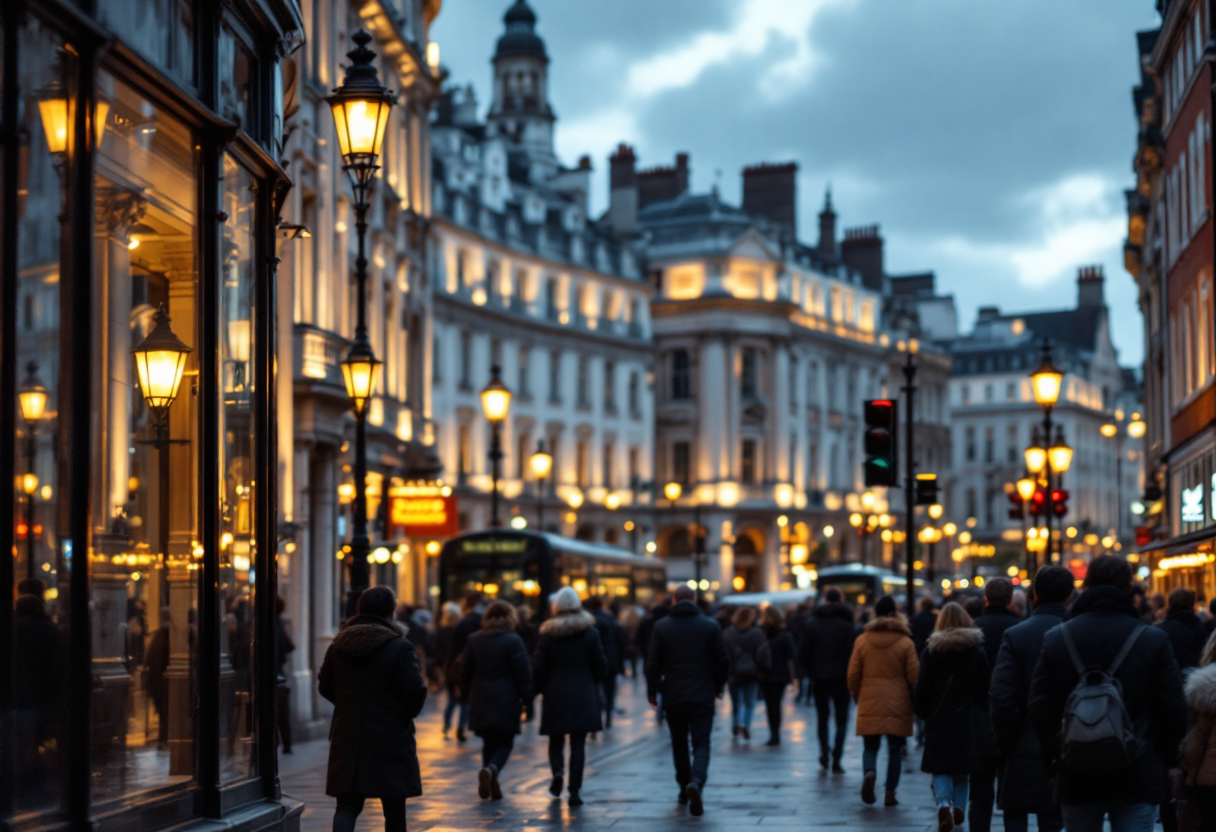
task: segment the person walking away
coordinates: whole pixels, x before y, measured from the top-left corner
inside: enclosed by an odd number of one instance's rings
[[[963,825],[973,753],[975,715],[977,711],[987,717],[990,672],[986,653],[983,647],[984,636],[964,609],[952,601],[944,606],[938,616],[935,632],[930,637],[921,660],[920,676],[916,688],[916,711],[925,722],[925,743],[921,769],[932,776],[939,832],[947,832]]]
[[[593,618],[603,646],[608,663],[608,671],[601,681],[601,705],[604,715],[603,723],[605,728],[611,728],[616,698],[616,679],[623,672],[625,636],[623,628],[614,616],[605,610],[602,596],[590,596],[583,605]]]
[[[1005,832],[1028,832],[1030,814],[1036,814],[1040,832],[1059,832],[1064,827],[1059,807],[1052,794],[1049,775],[1038,739],[1028,721],[1027,703],[1032,675],[1038,660],[1044,635],[1062,621],[1066,611],[1066,604],[1075,587],[1072,573],[1060,566],[1050,565],[1040,569],[1034,577],[1033,588],[1034,609],[1026,620],[1006,630],[993,669],[989,697],[989,716],[998,750],[1005,763],[1000,783],[999,804],[1003,812]]]
[[[703,793],[708,774],[715,698],[720,696],[730,674],[731,664],[721,629],[713,619],[703,615],[695,602],[696,592],[687,586],[680,586],[673,594],[674,604],[670,613],[655,624],[647,662],[648,700],[657,709],[660,695],[667,713],[680,803],[688,805],[690,814],[697,817],[703,814]],[[690,738],[692,746],[691,762],[689,750]]]
[[[1180,671],[1184,673],[1198,666],[1209,635],[1208,631],[1195,613],[1196,595],[1191,589],[1177,588],[1169,593],[1166,617],[1156,625],[1168,635]]]
[[[474,590],[467,593],[462,604],[463,616],[456,625],[453,635],[451,649],[454,661],[454,675],[457,680],[462,678],[461,664],[469,637],[481,629],[482,617],[485,607],[484,595],[479,591]],[[461,696],[456,735],[457,741],[463,743],[466,739],[466,730],[468,722],[468,690],[462,687],[460,691]]]
[[[973,764],[969,782],[969,819],[968,828],[971,832],[990,832],[998,778],[1003,765],[988,712],[986,708],[974,710],[973,741],[974,745]],[[1022,621],[1012,608],[1014,589],[1008,578],[998,577],[989,580],[984,587],[984,611],[973,623],[984,636],[983,647],[990,669],[994,667],[1006,631]]]
[[[166,677],[170,659],[170,636],[171,612],[169,607],[161,607],[160,612],[158,629],[151,639],[145,654],[144,687],[151,699],[158,718],[158,748],[165,749],[168,744],[168,687]]]
[[[28,578],[22,592],[14,601],[12,625],[12,693],[10,719],[11,734],[6,736],[13,766],[13,797],[16,808],[31,808],[54,795],[56,779],[51,764],[55,757],[41,750],[59,733],[58,716],[62,704],[63,676],[61,664],[65,654],[59,630],[48,614],[43,595],[46,587],[31,587]]]
[[[912,636],[918,657],[922,655],[928,640],[935,628],[938,609],[935,600],[930,596],[922,596],[917,603],[917,612],[909,620]],[[916,744],[918,749],[923,747],[924,741],[924,722],[918,717],[915,721]]]
[[[334,704],[325,794],[336,798],[337,804],[333,822],[333,832],[353,832],[366,798],[379,798],[384,811],[386,832],[406,832],[406,799],[422,795],[421,778],[414,733],[414,721],[427,698],[427,688],[405,627],[392,621],[396,600],[391,588],[380,586],[365,590],[357,601],[357,614],[344,623],[328,649],[318,675],[320,695]]]
[[[731,671],[728,684],[731,700],[732,736],[750,740],[750,727],[759,690],[760,667],[758,660],[759,649],[767,642],[765,636],[755,625],[757,613],[753,607],[739,607],[731,617],[731,626],[723,633],[731,662]]]
[[[529,607],[522,604],[516,607],[517,622],[516,627],[516,632],[524,642],[526,652],[530,661],[534,663],[534,658],[539,638],[539,625],[533,621],[533,614]],[[525,703],[524,720],[530,722],[534,716],[534,701],[530,699]]]
[[[787,611],[787,628],[801,649],[807,626],[813,614],[813,598],[809,597]],[[795,665],[797,684],[794,700],[795,704],[811,704],[811,689],[809,675],[802,661],[800,649]]]
[[[636,638],[641,619],[641,611],[639,607],[621,598],[616,598],[609,607],[609,611],[616,619],[622,628],[623,636],[623,664],[626,670],[622,673],[632,679],[638,679],[638,663],[640,658]]]
[[[877,759],[883,736],[887,738],[888,759],[885,786],[885,806],[898,806],[896,792],[900,778],[901,754],[907,738],[912,734],[914,713],[913,696],[921,669],[906,619],[899,612],[892,596],[882,596],[874,606],[875,618],[867,624],[854,645],[847,671],[847,686],[857,705],[856,731],[864,742],[862,800],[868,805],[876,802]]]
[[[564,750],[567,736],[570,746],[569,806],[582,806],[581,792],[585,761],[586,735],[602,729],[599,685],[611,670],[592,614],[583,610],[577,592],[569,587],[563,587],[552,597],[551,617],[541,625],[533,666],[533,691],[543,697],[540,734],[549,737],[549,758],[552,774],[550,793],[557,798],[561,797],[564,774]]]
[[[468,702],[468,727],[483,740],[482,767],[479,773],[478,794],[481,799],[502,800],[499,778],[513,748],[515,736],[520,733],[521,713],[531,697],[531,665],[524,642],[515,631],[517,622],[515,609],[505,601],[495,601],[485,610],[479,631],[469,636],[462,660],[462,687]]]
[[[833,773],[845,773],[841,763],[846,737],[850,705],[849,667],[857,632],[852,609],[843,602],[843,595],[833,588],[826,591],[823,603],[813,609],[805,626],[799,649],[799,661],[811,682],[811,694],[814,698],[817,716],[817,730],[820,749],[819,768],[826,770],[829,765],[829,750]],[[833,708],[835,713],[836,740],[831,744],[829,733]]]
[[[660,726],[664,722],[665,714],[663,706],[661,692],[649,690],[650,684],[650,676],[648,664],[654,628],[657,622],[667,617],[670,613],[672,604],[669,599],[663,598],[653,605],[640,622],[636,638],[639,653],[641,657],[643,676],[647,683],[648,695],[655,694],[658,703],[655,709],[656,720]]]
[[[1183,829],[1216,830],[1216,662],[1216,635],[1209,639],[1202,654],[1199,667],[1186,677],[1185,694],[1189,711],[1190,728],[1183,744],[1181,767],[1185,776],[1187,807],[1193,807],[1191,823],[1180,823]]]
[[[760,627],[767,640],[759,653],[760,674],[759,681],[765,703],[770,736],[765,745],[775,746],[780,744],[780,731],[782,719],[782,700],[787,687],[797,681],[794,665],[797,652],[797,645],[792,634],[788,631],[784,614],[774,605],[769,605],[762,611]]]
[[[1122,557],[1100,556],[1089,562],[1082,595],[1074,602],[1061,625],[1045,634],[1029,692],[1028,715],[1046,756],[1054,760],[1055,788],[1067,832],[1098,832],[1109,817],[1113,832],[1152,832],[1156,807],[1168,800],[1167,770],[1178,763],[1179,747],[1186,729],[1186,707],[1179,669],[1165,631],[1141,623],[1131,597],[1132,571]],[[1085,731],[1069,729],[1077,723],[1076,697],[1087,689],[1076,690],[1083,674],[1092,685],[1080,706],[1102,706],[1109,718]],[[1119,685],[1101,684],[1103,672],[1116,679]],[[1095,735],[1109,741],[1097,746],[1085,740]],[[1124,742],[1123,737],[1134,732],[1136,742]]]
[[[295,645],[289,634],[284,616],[286,605],[285,601],[280,595],[277,599],[276,636],[276,665],[277,669],[276,692],[276,720],[279,740],[282,745],[282,754],[292,754],[292,742],[290,704],[291,692],[287,665],[290,655],[295,649]]]
[[[443,605],[434,641],[435,661],[440,670],[447,696],[443,713],[443,737],[447,740],[451,729],[453,715],[461,708],[461,694],[459,686],[459,675],[458,654],[454,650],[454,640],[456,627],[462,616],[460,606],[454,602],[448,602]],[[463,717],[457,724],[461,728],[465,723]]]

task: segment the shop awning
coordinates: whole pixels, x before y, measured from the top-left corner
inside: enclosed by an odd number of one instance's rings
[[[1144,556],[1157,557],[1178,555],[1190,553],[1216,552],[1216,527],[1209,527],[1181,535],[1162,541],[1156,541],[1137,550],[1137,554]]]

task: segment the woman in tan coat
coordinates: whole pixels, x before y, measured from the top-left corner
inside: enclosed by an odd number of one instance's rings
[[[918,679],[919,665],[909,626],[890,596],[882,596],[875,606],[875,619],[868,624],[854,646],[848,669],[848,684],[851,695],[857,704],[856,732],[864,741],[862,800],[869,805],[876,802],[875,786],[878,753],[883,735],[887,737],[888,761],[885,788],[885,806],[897,805],[895,793],[900,778],[901,754],[907,737],[912,736],[914,720],[912,695]]]
[[[1216,662],[1216,634],[1212,635],[1204,648],[1200,661],[1200,666],[1186,677],[1185,690],[1190,716],[1191,727],[1184,742],[1181,766],[1186,777],[1188,803],[1199,811],[1192,813],[1190,828],[1209,830],[1216,829]],[[1185,819],[1182,827],[1187,828]],[[1200,825],[1193,825],[1197,819]]]

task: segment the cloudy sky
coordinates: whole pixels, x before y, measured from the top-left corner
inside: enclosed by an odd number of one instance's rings
[[[557,151],[568,165],[585,153],[594,159],[596,210],[606,204],[607,157],[620,140],[636,146],[641,167],[670,163],[676,151],[690,152],[694,191],[718,185],[725,199],[738,203],[741,167],[758,161],[797,161],[801,237],[813,243],[826,184],[845,227],[879,223],[885,236],[888,273],[935,270],[941,290],[956,295],[962,325],[969,329],[978,305],[995,304],[1010,312],[1073,305],[1077,266],[1102,263],[1121,363],[1138,364],[1142,357],[1141,327],[1132,280],[1122,267],[1123,191],[1133,183],[1131,163],[1136,131],[1130,91],[1138,76],[1135,32],[1158,24],[1152,0],[531,0],[550,55],[551,102],[558,116]],[[447,0],[432,32],[453,82],[474,83],[485,109],[490,89],[490,58],[509,0]]]

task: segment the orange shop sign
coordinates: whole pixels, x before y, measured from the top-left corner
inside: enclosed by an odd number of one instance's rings
[[[458,531],[456,498],[442,492],[448,489],[426,486],[407,486],[389,489],[389,522],[391,535],[399,534],[408,537],[440,537],[453,535]]]

